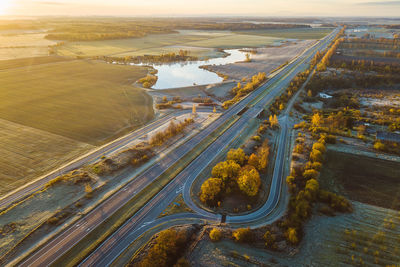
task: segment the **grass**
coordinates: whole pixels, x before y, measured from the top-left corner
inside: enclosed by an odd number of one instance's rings
[[[192,150],[189,156],[185,156],[179,160],[169,168],[161,175],[157,179],[157,183],[152,183],[137,194],[125,204],[122,208],[117,211],[99,226],[92,231],[66,253],[53,263],[54,266],[74,266],[80,262],[87,255],[92,251],[114,232],[127,220],[135,214],[138,210],[155,196],[159,192],[193,160],[205,149],[233,124],[239,117],[229,119],[229,121],[218,128]]]
[[[192,56],[197,56],[201,58],[206,57],[214,57],[219,55],[213,48],[235,48],[263,46],[273,44],[276,39],[269,37],[261,37],[256,35],[252,36],[246,35],[241,35],[229,32],[213,31],[194,31],[189,30],[178,33],[150,35],[140,38],[84,42],[70,42],[58,48],[57,54],[61,56],[95,56],[102,55],[125,56],[135,56],[147,54],[159,54],[179,51],[181,49],[190,51]]]
[[[193,46],[203,47],[222,48],[233,48],[254,47],[260,47],[265,46],[272,45],[281,39],[278,38],[262,36],[243,34],[237,34],[231,33],[233,34],[227,34],[224,36],[203,40],[186,43],[186,45]]]
[[[265,36],[278,38],[299,39],[305,40],[308,39],[320,39],[324,37],[330,33],[333,29],[331,28],[300,28],[296,29],[282,29],[260,30],[237,32],[241,34]]]
[[[136,38],[113,40],[82,42],[70,42],[58,48],[57,53],[62,56],[85,56],[108,55],[123,56],[127,55],[134,56],[148,54],[161,54],[167,52],[171,52],[171,46],[180,45],[190,42],[211,38],[213,35],[210,36],[205,34],[195,34],[190,31],[188,32],[181,33],[164,34],[150,35],[140,38]],[[179,46],[175,51],[179,51]]]
[[[25,184],[36,177],[45,173],[56,167],[77,157],[83,153],[93,148],[93,146],[54,134],[0,119],[0,152],[2,156],[0,158],[0,195],[13,190]]]
[[[146,75],[147,69],[140,67],[114,65],[90,61],[82,61],[74,60],[45,65],[37,65],[24,68],[13,69],[0,72],[0,79],[2,83],[2,89],[0,93],[0,118],[16,123],[45,131],[81,142],[97,145],[119,135],[125,130],[132,129],[142,125],[153,117],[152,102],[151,97],[142,90],[130,85],[136,80]]]
[[[192,211],[185,203],[182,194],[180,194],[175,198],[173,202],[169,204],[167,208],[160,214],[159,218],[175,214],[179,213],[192,212]]]
[[[69,60],[69,59],[63,57],[49,56],[44,56],[42,57],[32,57],[19,59],[3,60],[0,61],[0,70],[4,70],[16,68],[26,67],[30,67],[35,65],[46,64],[54,63]]]
[[[11,59],[31,57],[40,56],[48,56],[48,45],[56,44],[55,42],[44,39],[45,34],[41,33],[28,34],[26,33],[22,33],[20,34],[0,34],[0,60],[6,60]]]
[[[326,163],[321,173],[321,186],[337,193],[346,195],[350,199],[382,207],[400,209],[400,197],[398,193],[399,185],[398,172],[400,163],[392,161],[388,161],[359,155],[344,153],[327,150]]]

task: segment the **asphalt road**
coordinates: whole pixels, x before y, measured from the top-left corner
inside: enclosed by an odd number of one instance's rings
[[[143,137],[144,135],[166,123],[175,117],[192,112],[191,110],[181,110],[165,116],[139,129],[105,145],[80,157],[77,159],[68,163],[61,167],[13,191],[4,196],[0,200],[0,210],[1,210],[43,188],[46,183],[62,174],[67,173],[84,165],[100,159],[104,155],[109,155],[119,150],[124,149],[131,143],[139,138]]]
[[[158,215],[164,210],[173,199],[183,191],[185,202],[197,213],[191,217],[191,214],[184,214],[182,218],[194,218],[213,221],[220,221],[221,215],[210,213],[198,207],[192,201],[190,195],[190,188],[193,181],[209,164],[219,152],[226,148],[240,133],[247,125],[250,119],[255,117],[283,91],[297,73],[307,68],[309,62],[315,54],[316,50],[312,50],[301,57],[293,63],[296,67],[292,69],[288,66],[289,72],[284,72],[274,80],[269,82],[260,89],[263,91],[268,90],[268,94],[266,94],[250,109],[244,113],[238,121],[205,150],[174,179],[165,187],[148,203],[117,231],[83,261],[79,266],[108,266],[142,233],[158,223],[162,223],[165,219],[157,219]],[[273,210],[279,201],[284,169],[285,156],[284,149],[288,133],[288,126],[286,116],[283,121],[279,143],[270,196],[265,204],[258,210],[250,214],[243,216],[229,216],[226,223],[241,223],[254,221],[266,216]],[[319,49],[323,50],[327,45],[322,45]],[[332,34],[330,40],[337,34]],[[331,43],[327,40],[327,44]]]
[[[271,79],[263,86],[258,89],[252,94],[247,97],[227,111],[202,131],[186,142],[165,156],[158,162],[134,179],[124,187],[119,191],[110,197],[84,217],[64,231],[41,248],[33,253],[21,263],[21,266],[45,266],[49,265],[66,252],[68,249],[81,240],[92,230],[98,226],[116,211],[123,206],[134,196],[154,181],[171,166],[188,153],[197,145],[209,135],[226,122],[230,118],[234,116],[246,106],[249,102],[257,97],[268,85],[278,80],[283,74],[281,73]]]
[[[254,117],[281,92],[297,73],[304,69],[317,50],[313,47],[310,52],[304,54],[274,77],[239,103],[228,110],[219,118],[198,134],[171,152],[119,191],[107,199],[90,213],[49,242],[40,249],[32,254],[19,265],[24,266],[45,266],[49,265],[62,255],[71,247],[78,242],[88,233],[125,204],[138,192],[154,181],[165,171],[177,161],[188,153],[205,138],[225,122],[244,108],[249,102],[262,96],[253,107],[246,111],[236,123],[232,126],[202,153],[156,196],[149,202],[108,239],[81,264],[85,266],[107,266],[133,241],[130,233],[144,230],[145,226],[151,224],[163,210],[179,193],[186,181],[195,178],[207,165],[218,152],[229,144],[247,124],[249,119]],[[219,220],[219,215],[204,216],[200,214],[194,216],[201,218]],[[278,180],[275,184],[280,184]]]

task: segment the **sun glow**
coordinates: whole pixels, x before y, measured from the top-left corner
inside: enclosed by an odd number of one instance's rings
[[[6,15],[8,11],[8,10],[10,7],[13,0],[0,0],[0,15]]]

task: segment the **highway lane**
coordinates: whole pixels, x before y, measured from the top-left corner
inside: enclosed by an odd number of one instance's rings
[[[145,231],[144,227],[155,222],[157,217],[174,198],[181,192],[182,184],[189,185],[198,175],[214,158],[212,155],[217,155],[233,141],[247,125],[249,119],[254,118],[258,113],[264,109],[264,106],[272,102],[275,98],[287,85],[299,71],[304,69],[307,66],[302,62],[298,67],[290,71],[290,75],[280,76],[285,79],[277,85],[272,84],[273,88],[251,109],[244,113],[240,119],[202,153],[189,165],[154,198],[108,239],[96,250],[82,262],[81,266],[108,266],[126,248],[131,244],[133,240],[131,234]],[[207,220],[220,221],[220,215],[207,212],[199,208],[195,205],[188,205],[197,212],[196,217]],[[283,167],[283,160],[280,160],[281,164],[276,170],[275,177],[282,177]],[[280,140],[280,145],[287,139],[287,126],[283,126],[282,130],[285,134],[281,135]],[[266,206],[271,207],[273,203],[280,199],[278,194],[274,199],[267,201]],[[274,177],[273,187],[278,188],[280,184],[280,180]],[[190,195],[190,190],[184,190],[185,199],[191,200]],[[307,53],[305,59],[311,59],[315,53]],[[278,158],[284,156],[282,149],[278,154]],[[324,46],[318,48],[323,50]],[[264,212],[259,210],[260,213]]]
[[[272,84],[283,77],[287,73],[283,71],[271,79],[263,86],[262,86],[253,93],[223,114],[222,116],[204,130],[181,146],[172,153],[163,159],[157,164],[152,167],[142,175],[129,184],[122,190],[112,196],[97,208],[90,213],[77,223],[78,227],[74,226],[69,228],[56,238],[41,249],[29,257],[22,265],[30,265],[35,266],[44,265],[48,265],[68,250],[69,247],[79,241],[88,232],[96,227],[106,218],[119,208],[123,206],[134,194],[142,189],[153,181],[178,159],[183,156],[208,135],[225,122],[229,118],[233,116],[237,113],[248,103],[255,98]],[[254,115],[258,115],[255,111]]]
[[[191,113],[191,110],[183,110],[165,116],[139,129],[103,146],[80,157],[73,161],[68,163],[61,167],[56,169],[45,175],[7,194],[0,199],[0,210],[5,208],[13,203],[22,199],[43,188],[46,183],[62,174],[69,172],[82,166],[100,159],[104,155],[106,156],[125,148],[134,141],[142,137],[151,131],[170,121],[175,117],[185,114]]]
[[[263,86],[256,90],[250,95],[227,111],[219,118],[191,139],[164,157],[156,164],[151,167],[138,177],[128,184],[121,190],[113,195],[75,224],[68,228],[54,239],[23,261],[22,266],[37,266],[48,265],[54,261],[69,249],[72,245],[77,243],[93,229],[99,225],[108,217],[130,200],[136,194],[152,182],[177,161],[188,153],[205,138],[230,118],[243,109],[248,102],[252,100],[268,86],[268,84],[273,83],[283,74],[280,73],[271,79]],[[74,226],[79,224],[79,227]]]

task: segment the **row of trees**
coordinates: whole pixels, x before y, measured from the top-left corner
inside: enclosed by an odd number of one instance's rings
[[[168,229],[159,233],[153,242],[154,244],[148,251],[146,255],[135,265],[141,267],[168,267],[172,266],[176,267],[181,266],[190,266],[188,262],[183,258],[179,258],[184,250],[187,239],[186,234],[183,230],[179,231],[172,229]]]
[[[153,146],[159,146],[163,144],[164,142],[170,138],[175,136],[184,131],[187,126],[195,122],[192,118],[187,118],[182,122],[176,123],[172,120],[169,125],[165,130],[156,132],[150,139],[149,143]]]
[[[223,198],[227,195],[234,192],[241,192],[250,197],[254,197],[258,194],[261,183],[259,171],[263,171],[267,168],[269,160],[269,149],[268,140],[265,140],[263,144],[258,148],[257,152],[247,156],[241,148],[230,150],[227,155],[227,160],[219,163],[212,168],[212,177],[206,180],[201,187],[199,197],[202,202],[210,206],[219,206]]]
[[[329,207],[337,211],[348,212],[352,210],[350,203],[342,197],[326,191],[320,190],[318,181],[319,173],[322,167],[323,156],[326,151],[326,147],[327,135],[320,135],[320,138],[313,145],[309,155],[309,161],[302,167],[295,168],[290,175],[286,179],[291,195],[289,206],[288,214],[285,219],[279,224],[285,231],[285,236],[289,243],[295,244],[299,242],[303,224],[311,215],[312,207],[315,202],[319,201],[327,203]]]
[[[318,71],[325,71],[328,65],[331,58],[334,54],[339,46],[344,40],[344,38],[340,38],[345,35],[346,26],[343,26],[343,27],[338,34],[337,34],[332,42],[333,43],[326,53],[325,51],[323,58],[322,56],[320,63],[318,63],[317,68]]]
[[[256,75],[252,76],[251,81],[247,82],[244,86],[239,82],[236,87],[234,87],[231,91],[234,95],[233,99],[225,101],[222,106],[225,109],[227,109],[232,105],[236,103],[244,96],[255,90],[262,83],[266,80],[266,74],[264,71],[263,73],[259,73]]]
[[[125,64],[132,63],[138,64],[141,63],[168,63],[186,61],[194,61],[198,60],[198,57],[189,55],[190,52],[187,50],[179,50],[177,53],[173,52],[167,53],[163,53],[159,55],[154,55],[132,56],[118,57],[102,56],[97,56],[92,59],[98,59],[103,60],[109,63],[116,62]]]

